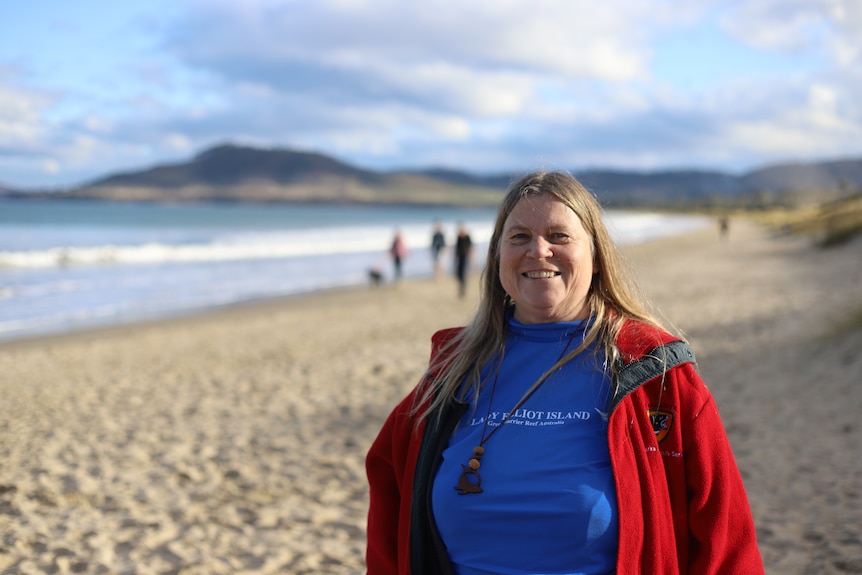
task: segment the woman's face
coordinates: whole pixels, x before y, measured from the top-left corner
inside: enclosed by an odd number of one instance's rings
[[[521,198],[505,221],[500,246],[500,280],[504,289],[515,303],[515,320],[528,324],[580,320],[589,317],[587,297],[594,273],[592,240],[583,227],[580,220],[570,208],[548,193]]]

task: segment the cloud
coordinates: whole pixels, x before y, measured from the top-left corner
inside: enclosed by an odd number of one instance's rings
[[[442,148],[468,142],[500,149],[505,142],[493,143],[491,136],[505,140],[534,129],[517,125],[539,122],[542,130],[568,116],[592,117],[606,113],[609,100],[627,101],[602,86],[646,80],[650,38],[646,30],[656,31],[673,17],[670,9],[628,1],[612,0],[601,4],[552,0],[533,2],[443,2],[428,3],[324,1],[312,4],[264,1],[241,4],[226,2],[201,2],[169,39],[167,48],[189,67],[205,72],[234,103],[233,111],[254,108],[257,116],[267,118],[268,131],[285,133],[292,141],[350,152],[375,149],[382,155],[402,156],[402,164],[449,158],[448,152],[423,151],[423,146]],[[228,113],[212,126],[229,122]],[[265,128],[253,120],[255,134]],[[362,160],[375,162],[367,153]],[[240,123],[241,112],[232,116]],[[204,34],[210,41],[198,41]]]
[[[191,0],[148,29],[146,48],[112,58],[115,64],[76,74],[36,77],[19,63],[8,62],[0,79],[0,163],[0,181],[24,180],[68,183],[112,171],[183,159],[207,146],[226,141],[317,150],[366,167],[382,169],[439,165],[486,172],[517,170],[530,166],[643,168],[708,167],[739,170],[786,159],[813,159],[862,154],[860,41],[854,33],[862,24],[862,4],[849,0],[604,0],[482,0],[470,1],[320,0],[312,3],[289,0]]]
[[[584,75],[607,79],[622,78],[637,72],[645,29],[656,20],[654,8],[628,0],[609,0],[600,4],[574,0],[495,1],[479,0],[467,3],[450,0],[407,3],[394,0],[351,2],[324,0],[313,3],[261,0],[240,3],[220,1],[198,3],[194,13],[181,27],[175,39],[184,56],[204,65],[219,65],[228,51],[232,57],[286,63],[307,61],[331,70],[363,70],[388,61],[402,68],[419,63],[446,63],[479,72],[501,70]],[[203,30],[213,42],[199,42]]]
[[[558,0],[527,2],[451,1],[405,3],[388,0],[360,2],[324,1],[306,4],[257,0],[251,3],[206,2],[177,29],[168,46],[187,66],[203,70],[229,85],[267,86],[275,93],[310,96],[327,105],[398,105],[449,114],[484,117],[518,115],[535,100],[542,85],[601,82],[621,83],[645,77],[649,45],[645,30],[662,19],[633,1],[610,0],[601,4]],[[203,35],[211,41],[199,42]]]
[[[839,41],[828,46],[821,29],[848,24],[839,17],[852,9],[832,1],[831,17],[818,16],[824,3],[757,0],[734,4],[729,10],[719,3],[641,2],[614,0],[599,4],[566,1],[405,3],[392,1],[321,1],[313,5],[261,0],[249,4],[207,1],[171,40],[171,48],[183,61],[219,79],[225,88],[255,85],[267,97],[255,99],[271,119],[279,106],[286,112],[274,125],[297,140],[354,153],[367,141],[383,155],[411,158],[413,164],[452,157],[445,147],[464,144],[499,150],[497,167],[518,154],[589,158],[598,163],[682,164],[693,157],[708,163],[754,164],[768,152],[770,138],[762,137],[751,160],[710,152],[717,137],[731,138],[718,148],[752,150],[750,142],[734,142],[735,134],[761,133],[754,127],[788,119],[791,107],[803,121],[776,131],[801,135],[821,112],[797,86],[810,75],[775,79],[766,88],[749,79],[723,85],[710,94],[670,95],[650,72],[650,59],[661,36],[719,14],[724,28],[753,49],[768,52],[813,52],[835,60]],[[835,94],[834,105],[846,97],[841,86],[819,83]],[[801,138],[794,136],[792,149],[799,154],[807,151]],[[213,42],[194,42],[204,29]],[[788,145],[775,146],[775,155],[788,152]],[[752,131],[738,128],[751,121]],[[361,159],[376,163],[372,153]],[[573,147],[555,151],[554,144]],[[290,112],[301,108],[302,119]]]
[[[741,42],[762,48],[796,54],[814,52],[842,67],[858,62],[860,47],[857,37],[859,28],[862,24],[862,5],[854,0],[755,0],[743,2],[735,2],[722,19],[723,27]]]
[[[51,98],[46,94],[15,86],[12,81],[12,73],[4,73],[0,69],[0,147],[14,145],[34,145],[42,136],[43,132],[38,121],[43,110],[51,105]]]

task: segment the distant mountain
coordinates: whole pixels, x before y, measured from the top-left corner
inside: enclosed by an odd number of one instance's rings
[[[596,194],[605,204],[614,205],[676,204],[685,203],[716,203],[722,200],[734,201],[746,196],[815,194],[826,192],[841,194],[862,190],[862,159],[823,162],[778,164],[739,175],[719,171],[697,170],[631,171],[621,170],[600,170],[572,171],[584,185]],[[505,189],[516,176],[509,175],[478,176],[464,172],[441,169],[431,169],[419,172],[428,177],[444,180],[454,184],[482,186]]]
[[[498,189],[506,189],[518,176],[518,174],[501,174],[481,176],[467,172],[443,168],[430,168],[427,169],[410,172],[434,179],[444,181],[451,184],[484,187],[488,187]]]
[[[472,185],[456,185],[417,173],[385,173],[358,168],[321,154],[283,149],[265,149],[225,144],[203,151],[188,162],[156,166],[145,170],[114,174],[91,182],[81,187],[52,194],[56,197],[146,201],[196,201],[275,202],[291,201],[357,203],[482,204],[497,202],[500,191]]]
[[[143,170],[113,174],[76,188],[58,192],[26,193],[31,196],[149,201],[251,201],[256,202],[295,201],[359,203],[467,204],[497,204],[503,192],[518,174],[477,175],[469,172],[438,168],[392,172],[380,172],[359,168],[322,154],[284,149],[265,149],[226,144],[203,151],[188,162],[162,165]],[[744,196],[857,191],[862,189],[862,158],[837,161],[773,165],[739,175],[707,170],[671,170],[647,172],[618,170],[588,170],[574,173],[607,205],[703,204],[737,199]],[[5,191],[0,186],[0,196],[20,196],[24,193]]]
[[[848,159],[844,160],[815,163],[791,163],[762,168],[748,173],[741,177],[741,188],[748,190],[785,191],[810,189],[849,188],[862,189],[862,159]]]
[[[648,203],[660,197],[664,202],[715,196],[735,196],[743,190],[736,176],[716,171],[702,171],[692,170],[644,172],[611,171],[607,170],[594,170],[577,174],[582,183],[606,202],[619,203],[633,202],[638,204]]]
[[[382,175],[348,165],[330,157],[320,154],[285,150],[261,149],[231,145],[222,145],[202,152],[189,162],[155,167],[142,171],[112,175],[96,181],[87,186],[91,188],[134,187],[176,189],[191,185],[203,185],[215,188],[240,185],[249,181],[265,181],[283,185],[289,185],[312,181],[319,178],[353,180],[373,185],[379,185],[385,183]]]

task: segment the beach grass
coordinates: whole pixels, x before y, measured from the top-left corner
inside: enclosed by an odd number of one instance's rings
[[[751,212],[752,216],[758,221],[777,231],[810,237],[816,245],[826,248],[847,243],[862,233],[862,193],[853,196],[815,204],[785,208],[775,208],[764,211]]]

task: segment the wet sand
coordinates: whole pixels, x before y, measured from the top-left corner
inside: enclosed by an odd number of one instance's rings
[[[458,298],[454,278],[345,290],[235,307],[197,316],[0,345],[0,573],[223,574],[261,573],[362,574],[367,490],[364,473],[364,454],[388,411],[416,382],[428,357],[430,335],[438,328],[466,323],[476,307],[476,275],[464,300]],[[862,573],[862,422],[862,329],[846,327],[849,317],[862,315],[862,241],[827,251],[813,249],[804,238],[776,237],[750,222],[734,221],[726,241],[713,228],[625,249],[647,295],[693,345],[704,378],[716,396],[749,493],[768,574]]]

